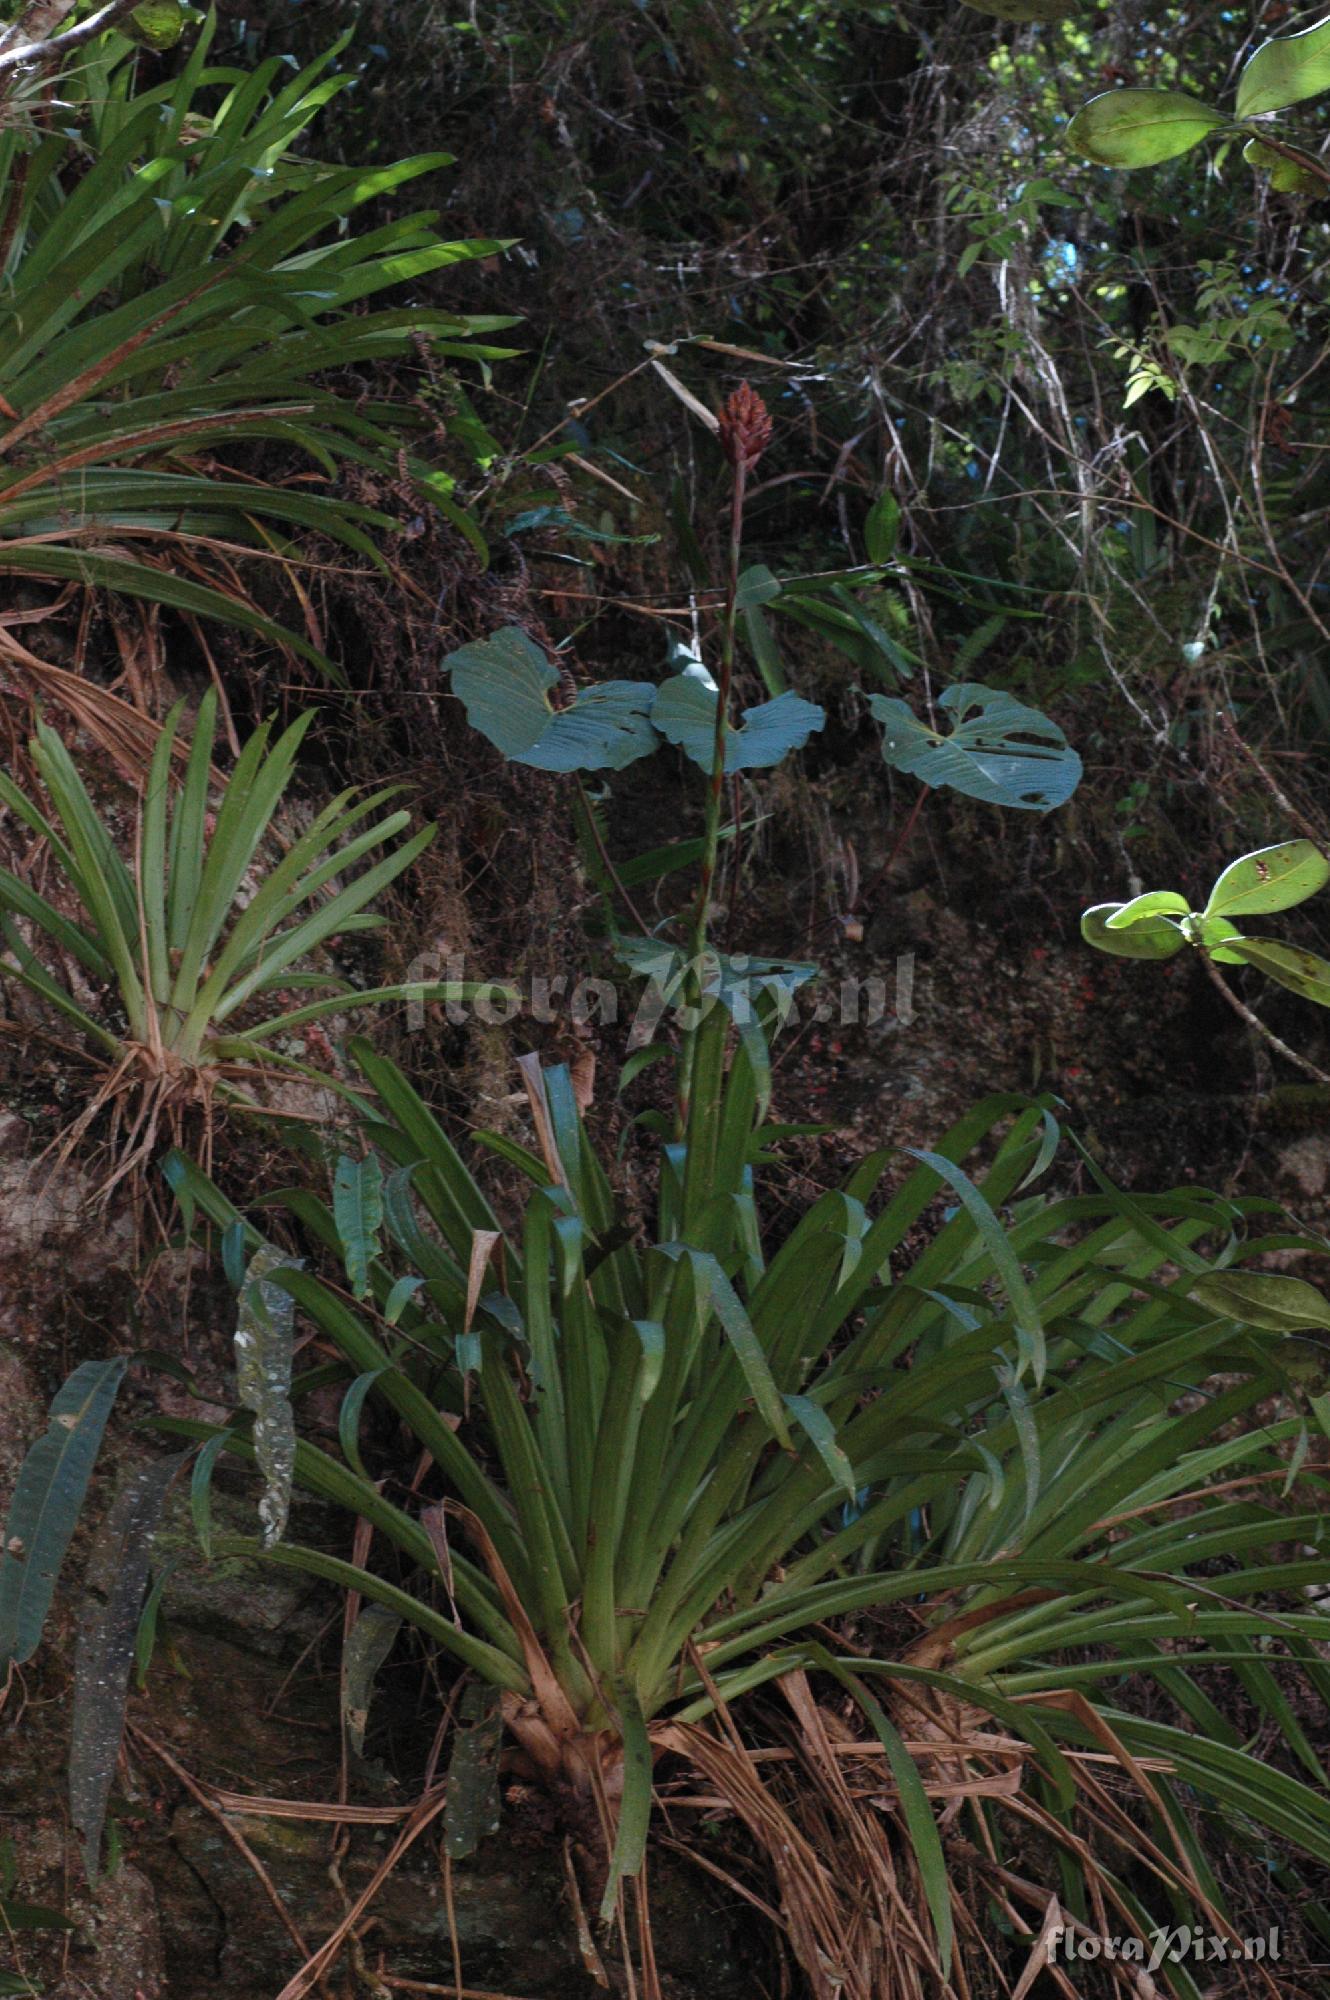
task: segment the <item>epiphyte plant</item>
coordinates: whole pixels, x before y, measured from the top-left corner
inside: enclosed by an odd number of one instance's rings
[[[1128,170],[1156,165],[1183,155],[1214,134],[1223,142],[1244,141],[1243,157],[1250,165],[1267,171],[1276,192],[1323,195],[1330,184],[1330,172],[1315,153],[1291,142],[1263,121],[1330,88],[1330,22],[1329,18],[1296,34],[1263,42],[1240,71],[1232,116],[1185,91],[1127,87],[1099,94],[1082,107],[1071,120],[1066,135],[1068,147],[1099,165]]]

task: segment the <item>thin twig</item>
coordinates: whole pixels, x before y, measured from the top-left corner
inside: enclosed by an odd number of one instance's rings
[[[1208,976],[1218,992],[1234,1012],[1272,1048],[1320,1084],[1330,1085],[1330,1077],[1276,1036],[1251,1009],[1247,1007],[1226,983],[1208,952],[1202,949],[1200,956]]]
[[[1221,728],[1254,769],[1279,808],[1298,829],[1319,848],[1327,845],[1325,832],[1316,828],[1285,794],[1275,778],[1257,754],[1241,735],[1228,711],[1221,708],[1217,718]]]

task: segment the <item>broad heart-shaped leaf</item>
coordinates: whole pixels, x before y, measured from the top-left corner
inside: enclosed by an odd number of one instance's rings
[[[546,693],[560,678],[539,647],[518,627],[508,627],[486,640],[469,644],[445,656],[442,669],[451,675],[452,689],[466,708],[468,721],[508,758],[514,759],[533,749],[548,727],[554,712]]]
[[[1235,860],[1219,875],[1202,914],[1229,917],[1248,914],[1267,914],[1293,907],[1318,891],[1330,877],[1330,862],[1311,841],[1299,840],[1261,849]]]
[[[1295,1333],[1330,1328],[1330,1303],[1313,1285],[1291,1276],[1233,1271],[1207,1273],[1194,1279],[1190,1287],[1191,1296],[1206,1309],[1269,1331]]]
[[[1107,954],[1142,960],[1162,960],[1172,956],[1183,948],[1185,940],[1178,925],[1161,916],[1144,917],[1124,930],[1110,927],[1112,918],[1128,906],[1123,904],[1107,903],[1086,910],[1081,917],[1081,933],[1086,942]]]
[[[825,711],[789,691],[745,712],[741,728],[727,730],[725,773],[775,766],[791,750],[802,747],[812,733],[824,727]],[[712,769],[717,694],[702,681],[687,673],[667,679],[657,691],[650,718],[655,729],[707,772]]]
[[[1271,188],[1276,192],[1321,197],[1326,193],[1326,184],[1320,174],[1257,139],[1251,139],[1243,149],[1243,158],[1249,165],[1268,174]]]
[[[1004,21],[1016,23],[1053,23],[1076,11],[1076,0],[964,0],[964,4],[977,11]]]
[[[577,770],[620,769],[652,752],[659,746],[650,719],[656,690],[651,684],[616,681],[591,685],[580,690],[571,706],[557,713],[536,746],[515,760],[549,772],[565,773]]]
[[[1188,152],[1210,133],[1228,122],[1223,114],[1185,93],[1126,88],[1103,93],[1089,101],[1071,120],[1065,136],[1067,147],[1098,164],[1119,169],[1134,169],[1158,164]]]
[[[613,682],[582,689],[568,708],[556,712],[548,696],[560,677],[538,646],[518,627],[509,627],[489,639],[464,646],[446,657],[442,667],[451,675],[453,692],[464,702],[469,722],[511,761],[554,772],[623,767],[654,750],[657,742],[648,719],[655,691],[650,684]]]
[[[1254,53],[1240,75],[1236,97],[1237,116],[1248,117],[1285,108],[1330,88],[1330,18],[1293,35],[1267,41]]]
[[[1147,892],[1120,906],[1106,920],[1108,927],[1113,930],[1124,929],[1148,917],[1161,915],[1184,916],[1190,911],[1186,899],[1176,892],[1166,891]]]
[[[1006,693],[977,684],[963,683],[947,688],[937,704],[953,723],[949,734],[940,734],[918,719],[901,698],[869,694],[869,708],[884,727],[883,756],[890,767],[917,777],[930,788],[949,787],[989,804],[1045,812],[1067,801],[1083,774],[1081,760],[1049,718]]]
[[[51,1402],[48,1431],[31,1446],[20,1467],[6,1523],[0,1563],[0,1671],[12,1660],[22,1666],[36,1651],[62,1563],[78,1519],[107,1420],[127,1364],[122,1355],[111,1360],[84,1362],[71,1374]]]
[[[1226,962],[1238,962],[1250,964],[1291,991],[1322,1006],[1330,1006],[1330,962],[1312,952],[1274,940],[1259,938],[1245,938],[1231,946],[1223,954]]]

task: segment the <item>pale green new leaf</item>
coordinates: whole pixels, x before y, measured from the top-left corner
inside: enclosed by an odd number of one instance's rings
[[[1080,926],[1083,939],[1097,949],[1111,955],[1144,960],[1168,959],[1184,948],[1185,938],[1179,926],[1161,915],[1139,919],[1126,930],[1113,927],[1111,919],[1128,906],[1112,903],[1092,907],[1083,913]]]
[[[1187,915],[1189,908],[1186,899],[1176,892],[1164,891],[1151,891],[1138,896],[1129,902],[1119,906],[1105,919],[1108,929],[1121,930],[1150,917],[1159,915],[1178,916]]]

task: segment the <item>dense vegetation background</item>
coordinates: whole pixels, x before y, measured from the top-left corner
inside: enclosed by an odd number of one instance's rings
[[[841,1926],[858,1951],[853,2000],[876,1994],[1134,1992],[1129,1968],[1024,1975],[1054,1890],[1095,1934],[1220,1907],[1241,1936],[1283,1926],[1280,1992],[1321,1991],[1325,1914],[1324,1384],[1319,1354],[1294,1367],[1166,1310],[1206,1254],[1320,1279],[1330,1212],[1326,1000],[1186,953],[1164,965],[1096,956],[1081,941],[1085,906],[1168,886],[1196,909],[1234,855],[1297,839],[1330,850],[1330,207],[1314,177],[1290,188],[1233,144],[1125,174],[1089,163],[1066,133],[1097,93],[1152,87],[1227,104],[1252,53],[1317,19],[1273,0],[1253,8],[584,0],[157,3],[57,67],[8,69],[0,30],[0,862],[11,894],[0,989],[0,1492],[7,1501],[45,1408],[78,1367],[130,1366],[71,1566],[115,1602],[147,1424],[192,1459],[158,1531],[123,1750],[115,1728],[75,1714],[75,1803],[108,1812],[106,1874],[84,1883],[62,1773],[87,1609],[61,1598],[1,1713],[0,1992],[293,2000],[322,1940],[350,1937],[323,1991],[669,1999],[838,1990],[818,1955]],[[605,1878],[603,1779],[566,1760],[504,1768],[503,1840],[489,1819],[493,1715],[462,1707],[476,1769],[452,1766],[468,1810],[395,1865],[461,1695],[442,1626],[458,1624],[447,1530],[416,1517],[512,1337],[475,1235],[504,1232],[534,1260],[528,1184],[569,1165],[601,1315],[654,1327],[632,1266],[680,1135],[669,1064],[633,1059],[630,988],[613,946],[686,902],[707,776],[675,751],[574,779],[511,761],[455,697],[457,655],[518,628],[557,667],[560,709],[604,681],[656,683],[701,660],[716,667],[725,621],[734,460],[717,447],[714,416],[745,382],[773,425],[744,502],[743,560],[793,589],[740,607],[735,708],[788,692],[826,713],[799,756],[726,785],[713,943],[818,963],[821,997],[878,981],[885,1009],[811,1008],[773,1046],[765,1231],[777,1271],[781,1249],[878,1147],[930,1147],[987,1092],[1046,1093],[1020,1141],[994,1139],[992,1205],[1081,1325],[1180,1344],[1167,1407],[1151,1387],[1083,1392],[1109,1346],[1032,1348],[1010,1290],[996,1389],[929,1406],[937,1437],[990,1440],[1008,1483],[966,1460],[969,1498],[914,1497],[890,1468],[860,1480],[801,1393],[803,1455],[841,1486],[833,1532],[851,1535],[871,1491],[889,1523],[826,1567],[1010,1558],[1197,1565],[1211,1626],[1145,1585],[1129,1643],[1062,1573],[998,1608],[964,1575],[883,1611],[828,1603],[818,1642],[846,1648],[743,1722],[760,1755],[786,1759],[757,1808],[719,1749],[670,1777],[652,1871],[660,1965],[591,1934]],[[309,1267],[294,1287],[311,1364],[304,1448],[351,1471],[290,1503],[313,1567],[200,1566],[195,1548],[253,1532],[253,1492],[204,1439],[232,1418],[231,1337],[291,1303],[252,1303],[255,1216]],[[1051,813],[918,786],[870,724],[867,697],[932,711],[955,681],[1003,690],[1052,719],[1083,763],[1080,785]],[[1077,1710],[1075,1835],[1047,1765],[1009,1820],[938,1810],[949,1775],[927,1746],[944,1730],[1017,1727],[1012,1701],[1057,1688],[1075,1614],[1086,1689],[1111,1681],[1131,1753]],[[929,1180],[876,1257],[961,1325],[1011,1282],[963,1194]],[[253,785],[254,832],[205,940],[174,891],[141,946],[164,992],[128,1001],[144,882],[233,833],[208,759]],[[821,1403],[869,1439],[876,1389],[852,1373],[864,1339],[849,1305],[833,1313],[882,1191],[853,1181],[828,1294],[799,1293],[789,1323],[827,1321],[832,1370]],[[846,1661],[885,1648],[926,1675],[971,1657],[996,1706],[909,1713],[845,1698]],[[262,980],[270,932],[227,961],[265,855],[310,849],[312,928]],[[857,1847],[874,1797],[811,1776],[894,1727],[922,1758],[930,1802],[892,1765],[889,1861]],[[349,1693],[343,1656],[362,1599],[331,1560],[446,1577],[419,1632],[364,1630]],[[748,1302],[763,1295],[736,1164],[725,1239],[682,1181],[674,1220]],[[128,968],[58,928],[120,850]],[[527,997],[512,1018],[406,1000],[403,981],[506,980]],[[426,1152],[444,1190],[415,1235],[404,1194],[365,1162]],[[259,1093],[287,1124],[238,1115],[226,1086],[274,1051],[304,1066]],[[614,981],[619,1017],[531,1005],[533,981]],[[1251,1965],[1160,1974],[1181,1998],[1271,1990]],[[458,1557],[468,1618],[477,1605],[524,1656],[505,1590]],[[533,1613],[583,1723],[616,1708]],[[407,1373],[410,1398],[378,1414],[362,1320]],[[569,1078],[549,1128],[513,1058],[533,1048]],[[741,1620],[745,1591],[814,1561],[803,1542],[712,1594]],[[179,826],[145,838],[142,791],[182,774]],[[1330,954],[1318,902],[1279,917],[1281,940]],[[1038,1233],[1055,1113],[1078,1137]],[[378,1091],[380,1120],[350,1138],[335,1092]],[[746,1467],[752,1495],[785,1505],[780,1454]],[[42,896],[56,907],[57,974],[32,959]],[[1199,1745],[1165,1806],[1149,1760]],[[904,1919],[844,1915],[861,1875]],[[476,1447],[481,1515],[505,1438]],[[1287,122],[1318,160],[1320,98]],[[1094,1508],[1053,1442],[1081,1440]],[[935,1949],[949,1896],[959,1944],[945,1976]],[[287,1817],[245,1813],[237,1794],[295,1802]],[[738,1457],[760,1370],[738,1383]],[[348,1022],[341,981],[384,1002]]]

